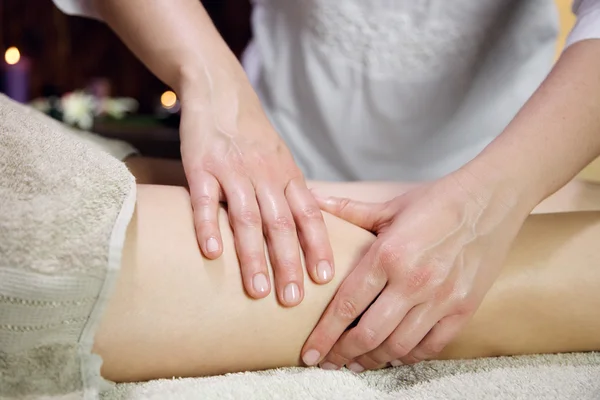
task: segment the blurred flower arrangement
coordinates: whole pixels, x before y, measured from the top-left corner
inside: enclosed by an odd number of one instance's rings
[[[50,115],[50,116],[72,126],[85,130],[90,130],[93,126],[95,118],[104,117],[108,117],[116,119],[122,119],[129,113],[135,112],[138,107],[138,102],[132,98],[122,98],[98,97],[83,91],[76,91],[65,94],[61,97],[40,98],[33,100],[30,104],[33,108]]]

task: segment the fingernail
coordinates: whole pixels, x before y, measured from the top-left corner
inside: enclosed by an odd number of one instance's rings
[[[322,260],[318,262],[317,267],[317,274],[319,279],[324,282],[328,281],[332,275],[332,269],[331,265],[328,261]]]
[[[207,252],[212,253],[218,251],[219,247],[218,241],[213,236],[206,241],[206,246]]]
[[[391,365],[395,367],[403,365],[403,363],[399,360],[394,360],[390,362]]]
[[[268,291],[269,287],[268,281],[266,275],[262,273],[258,273],[253,277],[252,281],[254,289],[259,293],[264,293]]]
[[[338,370],[339,368],[338,366],[330,362],[324,362],[320,367],[325,370]]]
[[[312,366],[316,364],[319,360],[320,358],[320,354],[317,350],[311,349],[307,351],[303,355],[302,359],[304,363],[308,366]]]
[[[299,288],[297,284],[292,282],[287,285],[284,290],[284,298],[285,302],[289,304],[292,304],[296,303],[299,298]]]
[[[356,373],[360,373],[360,372],[364,371],[364,367],[358,363],[354,362],[350,363],[347,368]]]

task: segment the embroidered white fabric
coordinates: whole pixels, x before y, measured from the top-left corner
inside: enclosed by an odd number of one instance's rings
[[[503,129],[549,71],[553,60],[558,21],[554,3],[545,0],[429,1],[387,0],[256,0],[253,16],[254,42],[244,62],[252,67],[255,87],[271,120],[290,147],[297,161],[309,178],[329,180],[421,180],[439,177],[459,167],[474,157]]]
[[[371,77],[384,77],[393,76],[400,80],[405,79],[418,80],[437,75],[443,70],[449,68],[459,68],[472,64],[482,44],[480,38],[493,21],[497,7],[491,7],[483,2],[475,2],[468,0],[457,0],[450,2],[438,2],[432,7],[430,2],[413,2],[387,0],[369,1],[349,1],[309,0],[307,7],[307,27],[310,33],[315,36],[315,45],[324,49],[333,56],[343,57],[348,64],[363,71]]]
[[[328,180],[414,180],[433,179],[458,168],[473,158],[500,133],[548,73],[554,60],[558,18],[554,1],[548,0],[255,0],[252,21],[254,36],[243,61],[270,119],[290,148],[296,160],[308,178]],[[580,14],[580,21],[570,37],[570,43],[592,37],[600,37],[600,0],[576,0],[574,10]],[[83,7],[91,4],[90,0],[54,0],[70,11],[94,14]]]

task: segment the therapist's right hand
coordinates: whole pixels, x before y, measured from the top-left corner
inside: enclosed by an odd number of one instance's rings
[[[209,103],[197,100],[192,96],[182,100],[182,114],[180,128],[182,158],[190,190],[198,242],[203,253],[210,260],[222,255],[223,247],[218,220],[219,201],[226,202],[245,289],[252,298],[263,298],[270,293],[271,287],[264,246],[265,238],[274,276],[275,288],[279,301],[285,306],[295,306],[302,301],[304,293],[300,248],[304,251],[307,271],[315,283],[328,283],[334,275],[332,252],[325,224],[320,210],[288,148],[271,125],[261,107],[257,97],[249,86],[243,89],[212,91]]]

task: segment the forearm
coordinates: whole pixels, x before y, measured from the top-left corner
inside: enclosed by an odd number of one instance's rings
[[[200,100],[201,106],[206,107],[211,99],[211,92],[215,90],[234,91],[235,85],[246,84],[245,74],[240,64],[223,40],[204,9],[201,2],[197,0],[172,0],[168,1],[146,0],[93,0],[96,10],[104,20],[147,67],[160,79],[175,90],[181,98],[192,97],[196,100]]]
[[[600,153],[600,40],[587,40],[575,44],[565,51],[547,78],[501,135],[495,140],[475,159],[464,168],[482,180],[487,181],[518,195],[520,202],[531,208],[564,185]]]

